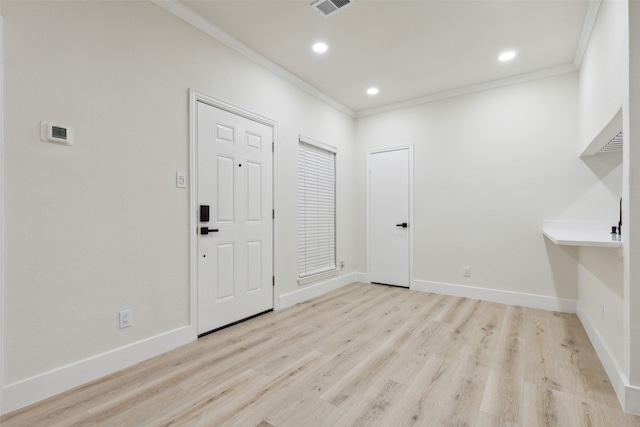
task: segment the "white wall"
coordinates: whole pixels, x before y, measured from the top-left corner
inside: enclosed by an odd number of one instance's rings
[[[583,323],[588,322],[593,329],[595,329],[618,366],[623,367],[625,348],[625,342],[624,287],[624,277],[623,270],[624,260],[615,250],[585,247],[580,249],[579,256],[579,314]]]
[[[625,152],[627,159],[627,191],[624,196],[628,199],[627,212],[627,221],[629,248],[627,255],[628,270],[625,279],[625,292],[628,293],[625,310],[627,316],[629,344],[629,378],[634,390],[633,412],[640,414],[640,270],[640,174],[631,170],[640,166],[640,4],[636,1],[629,1],[629,38],[630,42],[629,67],[629,105],[628,124],[625,130],[628,136],[628,146]]]
[[[611,184],[613,197],[623,197],[623,259],[603,250],[581,249],[579,258],[580,264],[578,313],[610,377],[625,410],[640,413],[640,321],[637,308],[640,303],[640,293],[637,284],[640,250],[640,235],[635,224],[638,220],[640,211],[636,190],[640,185],[632,170],[640,161],[635,142],[640,131],[638,123],[640,117],[638,103],[639,99],[637,83],[639,55],[634,58],[634,44],[638,23],[633,25],[631,11],[638,13],[636,2],[606,0],[602,2],[585,54],[580,73],[580,151],[586,147],[618,110],[622,109],[624,140],[624,152],[616,158],[620,164],[613,173],[603,179],[619,180],[621,187],[618,193]],[[585,159],[585,163],[608,161],[605,156],[598,155]],[[610,204],[615,201],[603,199],[604,203]]]
[[[600,182],[616,166],[609,164],[588,167],[575,153],[578,135],[578,85],[576,72],[459,97],[357,119],[356,126],[359,218],[365,215],[364,157],[367,150],[394,145],[415,144],[415,277],[416,283],[459,285],[540,296],[563,300],[576,300],[578,295],[578,252],[576,248],[556,246],[541,235],[544,220],[608,220],[617,215],[617,207],[601,203],[602,197],[612,191]],[[365,222],[358,226],[359,266],[365,263]],[[471,278],[463,278],[463,266],[471,266]]]
[[[354,272],[355,231],[354,174],[353,119],[329,106],[241,56],[150,2],[4,2],[2,8],[5,25],[5,153],[6,251],[5,312],[2,321],[5,334],[5,398],[19,387],[22,391],[56,371],[189,325],[189,191],[175,188],[175,171],[188,171],[188,88],[278,121],[278,201],[276,209],[280,217],[278,280],[280,295],[297,291],[297,138],[299,133],[338,147],[338,258],[346,261],[345,277]],[[39,121],[52,121],[75,128],[75,145],[70,147],[47,144],[39,141]],[[118,330],[118,311],[132,308],[134,327]]]
[[[584,55],[580,71],[580,138],[578,148],[581,153],[612,118],[622,106],[628,92],[627,70],[625,66],[628,60],[628,50],[627,1],[606,0],[601,3],[596,21]]]

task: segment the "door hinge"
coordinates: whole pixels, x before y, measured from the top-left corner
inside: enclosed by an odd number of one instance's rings
[[[275,276],[272,276],[272,286],[275,287]]]
[[[275,219],[275,209],[272,209],[272,219]]]
[[[275,152],[275,143],[276,142],[272,141],[272,152]]]

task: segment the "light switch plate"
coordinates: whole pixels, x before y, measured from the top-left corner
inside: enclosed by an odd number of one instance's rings
[[[186,188],[187,186],[187,181],[186,172],[180,172],[180,171],[176,173],[176,186],[179,188]]]

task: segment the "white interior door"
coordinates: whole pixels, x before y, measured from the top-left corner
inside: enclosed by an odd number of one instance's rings
[[[369,153],[369,278],[371,282],[407,287],[410,285],[410,236],[409,229],[410,225],[410,148],[403,148]]]
[[[272,151],[273,131],[271,127],[201,102],[197,102],[197,197],[199,206],[209,206],[209,221],[204,221],[199,217],[198,234],[198,335],[207,332],[273,308],[272,263],[273,234],[272,205]],[[207,233],[202,229],[211,230]]]

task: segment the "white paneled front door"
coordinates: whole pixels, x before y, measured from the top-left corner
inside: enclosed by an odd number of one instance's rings
[[[368,163],[369,171],[369,279],[372,282],[406,287],[410,287],[410,197],[411,149],[407,147],[369,153]]]
[[[273,234],[272,205],[272,151],[273,131],[271,127],[198,101],[197,108],[197,194],[199,208],[198,237],[198,334],[202,334],[273,308],[272,265]],[[209,221],[204,221],[202,215],[208,205]]]

